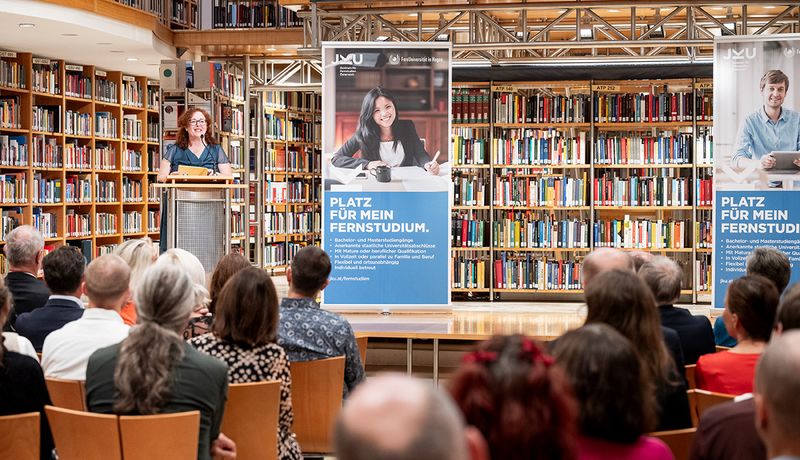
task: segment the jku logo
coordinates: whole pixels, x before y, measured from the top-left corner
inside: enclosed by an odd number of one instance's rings
[[[750,61],[756,58],[757,51],[755,47],[752,47],[739,50],[729,48],[726,53],[722,55],[722,59],[727,60],[732,62],[734,72],[735,71],[741,71],[748,70],[750,65]]]
[[[337,53],[335,57],[335,61],[331,64],[346,65],[359,65],[363,64],[363,54],[349,53],[351,54],[343,55]]]

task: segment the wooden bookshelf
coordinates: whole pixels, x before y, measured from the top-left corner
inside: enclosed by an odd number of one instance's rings
[[[148,133],[147,108],[144,99],[145,78],[26,53],[2,52],[0,56],[0,99],[11,104],[0,125],[0,173],[6,193],[0,201],[3,219],[0,240],[17,224],[35,225],[45,235],[47,246],[56,247],[67,244],[81,247],[87,257],[92,258],[122,242],[123,238],[143,236],[147,223],[148,184],[151,180],[144,169],[150,153],[146,147]],[[158,110],[148,116],[158,124]],[[129,130],[123,130],[123,122],[130,123]]]
[[[480,298],[487,293],[495,301],[510,293],[543,294],[581,294],[580,263],[588,251],[600,246],[647,251],[673,258],[685,269],[684,294],[696,301],[698,294],[707,294],[710,284],[712,210],[711,188],[713,104],[710,80],[695,79],[633,81],[481,82],[453,83],[452,101],[453,121],[452,127],[454,187],[451,288],[457,298]],[[484,113],[480,95],[489,94],[488,120],[478,120],[473,113]],[[474,196],[478,191],[489,197],[483,204]]]

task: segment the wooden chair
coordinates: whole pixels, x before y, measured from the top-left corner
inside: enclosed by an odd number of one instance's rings
[[[305,362],[290,362],[292,378],[292,401],[294,413],[294,429],[303,454],[325,454],[333,451],[332,442],[332,430],[334,423],[342,404],[342,391],[343,387],[345,356]]]
[[[280,381],[265,381],[254,383],[230,384],[228,388],[228,398],[221,427],[221,432],[234,441],[237,449],[237,458],[244,460],[255,459],[273,460],[277,459],[278,449],[278,429],[280,402]]]
[[[59,460],[122,460],[118,419],[117,415],[99,414],[56,407],[47,405],[45,409],[57,451]]]
[[[726,351],[731,349],[731,347],[722,346],[720,345],[716,345],[716,352]]]
[[[362,366],[366,369],[366,358],[368,346],[368,336],[364,335],[357,335],[356,338],[357,345],[359,349],[360,357],[362,362]]]
[[[125,460],[150,460],[154,458],[153,452],[158,452],[157,458],[170,459],[196,459],[197,455],[200,421],[200,411],[195,411],[154,415],[124,416],[119,416],[119,430],[121,438],[122,455]]]
[[[687,389],[689,390],[698,388],[696,386],[695,370],[696,372],[696,364],[685,365],[685,375],[687,383]]]
[[[54,406],[69,409],[81,411],[87,411],[85,392],[85,384],[83,381],[52,378],[46,378],[46,383],[51,400]]]
[[[655,437],[661,440],[669,447],[673,454],[675,460],[688,460],[690,457],[691,449],[696,431],[696,428],[690,428],[686,429],[674,430],[650,433],[649,436]]]
[[[6,459],[25,460],[39,460],[40,456],[40,413],[36,412],[4,416],[0,416],[0,458]]]

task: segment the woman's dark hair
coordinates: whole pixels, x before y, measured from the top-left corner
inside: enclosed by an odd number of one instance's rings
[[[178,127],[179,127],[176,138],[176,144],[183,149],[187,149],[189,145],[189,138],[188,129],[189,123],[195,112],[198,112],[202,114],[206,121],[206,127],[207,129],[204,138],[205,143],[209,145],[214,145],[218,144],[213,132],[213,126],[211,118],[208,112],[198,107],[191,107],[184,112],[178,119]]]
[[[630,341],[639,355],[650,378],[655,382],[664,382],[677,385],[670,373],[676,366],[667,349],[663,338],[659,313],[652,293],[644,281],[631,271],[612,270],[597,275],[587,287],[585,295],[588,308],[585,324],[602,323],[610,325]]]
[[[631,342],[610,326],[600,323],[584,326],[565,334],[556,341],[554,353],[557,363],[565,372],[580,406],[579,424],[582,435],[618,443],[632,444],[644,433],[652,431],[656,427],[657,402],[655,396],[655,385],[643,368],[642,363]]]
[[[12,297],[9,290],[6,285],[4,279],[0,276],[0,328],[4,327],[9,315],[12,301]],[[2,368],[5,349],[4,344],[4,336],[0,333],[0,368]]]
[[[553,459],[571,459],[576,457],[575,437],[576,433],[577,405],[563,372],[553,364],[552,358],[544,353],[539,345],[520,335],[496,336],[478,346],[478,350],[466,355],[462,365],[450,384],[450,394],[465,416],[466,422],[480,430],[489,444],[490,458],[508,460]]]
[[[209,290],[210,300],[208,307],[209,312],[213,314],[215,313],[217,299],[222,289],[226,283],[234,274],[243,269],[251,267],[251,265],[245,257],[238,253],[230,253],[221,258],[217,264],[211,278]]]
[[[778,291],[774,283],[765,277],[758,275],[746,275],[731,282],[728,287],[726,297],[726,305],[731,314],[736,314],[739,323],[751,339],[758,341],[769,341],[776,315],[779,299]]]
[[[377,86],[368,92],[363,99],[359,117],[359,123],[356,132],[355,137],[359,144],[362,152],[362,158],[365,152],[378,152],[380,143],[380,129],[373,119],[373,114],[376,100],[380,97],[384,97],[390,100],[394,106],[395,118],[395,123],[399,117],[399,114],[395,98],[381,86]],[[398,138],[395,134],[393,148],[397,147]],[[394,130],[396,123],[392,125],[393,134],[394,136]]]
[[[253,347],[275,342],[279,308],[277,291],[269,275],[263,270],[254,267],[250,267],[239,271],[230,278],[223,288],[219,296],[217,304],[217,311],[212,326],[212,331],[218,338],[239,344]]]

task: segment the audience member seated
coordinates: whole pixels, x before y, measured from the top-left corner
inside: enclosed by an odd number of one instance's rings
[[[582,265],[583,284],[584,288],[590,284],[594,277],[607,271],[614,270],[619,270],[634,271],[634,260],[622,250],[606,247],[595,249],[586,256]]]
[[[163,264],[147,269],[137,289],[135,299],[138,310],[138,323],[121,343],[97,350],[89,359],[86,375],[86,398],[90,412],[142,415],[199,410],[201,415],[197,459],[210,460],[221,447],[231,447],[225,438],[218,439],[227,393],[227,367],[223,362],[201,353],[182,340],[180,336],[192,312],[203,298],[203,294],[181,268],[168,264]]]
[[[478,346],[477,350],[464,356],[461,366],[451,381],[449,387],[454,400],[464,414],[467,424],[476,427],[488,442],[490,458],[508,460],[526,460],[531,458],[554,459],[576,459],[576,444],[578,408],[563,372],[553,364],[553,359],[535,343],[520,335],[507,336],[496,336]]]
[[[767,458],[774,460],[782,459],[787,460],[800,458],[800,403],[800,340],[800,331],[794,330],[782,334],[769,344],[757,366],[754,385],[755,389],[756,427],[761,438],[766,446]]]
[[[42,371],[37,360],[31,357],[6,349],[3,336],[0,341],[0,416],[13,415],[31,412],[40,412],[40,459],[45,460],[50,460],[53,447],[52,438],[44,411],[44,406],[51,403]],[[3,281],[0,280],[0,326],[6,323],[10,312],[11,296]]]
[[[676,364],[675,359],[670,355],[663,338],[663,330],[670,331],[661,327],[655,300],[646,284],[631,271],[613,270],[599,274],[587,287],[585,293],[588,308],[587,313],[586,324],[603,323],[610,325],[630,341],[641,358],[646,370],[655,383],[657,402],[660,409],[657,431],[686,428],[691,427],[691,420],[685,382],[683,376],[683,363]]]
[[[197,304],[183,332],[183,337],[187,340],[193,337],[207,333],[210,329],[212,318],[207,307],[208,303],[208,294],[205,269],[197,257],[185,250],[178,248],[172,248],[161,254],[154,265],[172,265],[180,268],[189,275],[194,284],[202,295],[202,301]]]
[[[133,300],[136,285],[143,274],[156,260],[158,256],[158,249],[149,237],[145,237],[140,239],[130,239],[125,241],[114,249],[114,254],[118,255],[126,262],[130,269],[130,297],[126,303],[121,309],[120,314],[125,324],[131,326],[136,324],[137,315],[135,302]]]
[[[233,252],[222,257],[217,264],[211,278],[209,289],[210,301],[208,305],[208,309],[211,314],[215,314],[217,300],[223,288],[228,280],[235,274],[241,270],[251,267],[250,262],[245,257],[238,253]]]
[[[291,377],[288,360],[283,349],[275,343],[279,304],[276,290],[270,276],[263,270],[249,266],[233,275],[218,295],[217,306],[211,333],[193,338],[188,342],[200,351],[223,361],[228,365],[229,383],[245,383],[272,380],[281,380],[281,397],[278,440],[279,460],[298,460],[302,458],[299,446],[292,432],[293,415],[291,400]]]
[[[786,254],[777,249],[769,247],[759,247],[749,254],[746,260],[746,275],[760,275],[765,277],[774,283],[780,296],[788,285],[791,275],[791,264]],[[717,345],[728,347],[732,347],[736,345],[736,339],[730,336],[726,327],[722,315],[715,320],[714,328],[715,340]]]
[[[585,326],[562,335],[553,352],[557,363],[565,372],[579,404],[579,460],[636,460],[640,459],[661,460],[673,459],[668,447],[659,440],[643,435],[655,428],[657,405],[655,398],[655,387],[630,341],[608,325],[598,323]]]
[[[42,263],[44,243],[44,238],[35,228],[29,225],[23,225],[15,228],[7,235],[4,250],[8,264],[8,273],[5,278],[6,285],[10,291],[13,298],[13,307],[7,327],[13,327],[19,314],[26,313],[42,306],[46,303],[50,295],[50,291],[45,283],[37,278]]]
[[[695,373],[698,388],[714,392],[737,395],[752,392],[753,378],[756,364],[771,334],[779,299],[777,290],[771,281],[759,275],[748,275],[735,280],[729,284],[725,299],[725,308],[723,315],[729,334],[737,340],[737,345],[730,350],[703,356],[698,360]]]
[[[129,285],[130,269],[123,259],[113,254],[107,254],[96,259],[87,267],[83,289],[88,297],[88,305],[82,317],[49,334],[45,339],[42,354],[42,367],[46,376],[71,380],[85,380],[88,359],[97,349],[118,343],[128,336],[129,326],[125,325],[119,313],[129,297]]]
[[[389,374],[372,378],[358,387],[344,405],[335,428],[336,460],[489,460],[485,442],[475,428],[465,427],[461,415],[450,399],[440,391],[409,377]],[[525,458],[532,458],[530,451]]]
[[[345,369],[343,393],[345,397],[364,379],[364,372],[358,348],[352,328],[348,321],[337,314],[321,309],[315,298],[329,283],[328,277],[331,271],[330,257],[318,246],[309,246],[298,251],[286,273],[286,278],[289,285],[288,296],[281,301],[278,334],[278,344],[285,350],[290,361],[309,361],[345,355]]]
[[[652,260],[655,256],[650,252],[643,250],[634,250],[627,252],[628,256],[632,259],[633,267],[633,271],[638,274],[640,270],[643,265]]]
[[[15,327],[18,333],[29,339],[37,352],[41,352],[44,340],[53,331],[59,329],[69,322],[77,320],[83,315],[84,307],[80,299],[82,292],[82,285],[84,276],[85,260],[79,249],[71,246],[62,246],[48,254],[43,260],[44,279],[52,294],[43,307],[30,312],[19,315]]]
[[[659,312],[662,326],[676,331],[679,337],[684,358],[686,364],[695,364],[698,358],[702,355],[716,352],[714,337],[711,324],[706,316],[694,316],[686,309],[673,306],[680,296],[681,283],[684,276],[683,271],[679,265],[673,260],[663,256],[655,256],[641,267],[638,274],[649,287],[655,298]]]

